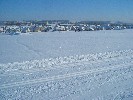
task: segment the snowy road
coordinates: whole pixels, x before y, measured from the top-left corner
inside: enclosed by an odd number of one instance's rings
[[[48,59],[28,61],[21,63],[14,62],[14,63],[5,64],[1,64],[0,75],[0,99],[3,100],[9,99],[14,100],[54,100],[89,100],[87,99],[92,100],[92,99],[97,100],[97,99],[101,100],[105,100],[109,99],[112,100],[129,99],[133,98],[133,84],[132,86],[133,78],[133,51],[131,50],[122,50],[124,51],[119,51],[100,53],[84,55],[63,57],[52,59]]]

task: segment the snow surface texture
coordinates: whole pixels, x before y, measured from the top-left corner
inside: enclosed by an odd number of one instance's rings
[[[23,33],[22,35],[12,35],[14,36],[6,35],[0,35],[0,63],[19,62],[33,60],[38,60],[52,58],[62,57],[78,55],[84,55],[92,53],[102,53],[110,51],[114,51],[123,50],[133,49],[133,30],[113,30],[105,31],[107,30],[103,31],[98,31],[78,32],[60,32],[34,33],[28,34]]]
[[[133,30],[123,30],[121,31],[108,31],[86,32],[81,32],[77,33],[71,32],[65,32],[57,33],[59,32],[51,33],[40,33],[25,35],[12,36],[0,35],[0,52],[1,53],[0,60],[1,61],[0,68],[0,100],[133,100],[133,47],[132,43],[133,33],[132,35]]]

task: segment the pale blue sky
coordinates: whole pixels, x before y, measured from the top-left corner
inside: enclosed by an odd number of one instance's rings
[[[0,0],[0,20],[44,20],[63,19],[67,19],[73,21],[87,20],[91,20],[104,21],[104,20],[109,21],[116,21],[133,22],[133,0]]]

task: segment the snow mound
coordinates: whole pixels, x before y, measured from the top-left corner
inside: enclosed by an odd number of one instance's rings
[[[124,50],[120,51],[115,51],[111,52],[99,53],[94,54],[82,55],[70,56],[64,57],[60,57],[47,59],[37,60],[25,61],[20,63],[18,62],[11,63],[5,64],[0,64],[0,73],[8,72],[10,71],[25,70],[30,69],[28,70],[35,68],[35,69],[40,68],[53,68],[55,66],[60,66],[64,64],[75,63],[83,62],[92,61],[104,59],[110,58],[114,58],[116,57],[129,55],[133,54],[133,50]]]

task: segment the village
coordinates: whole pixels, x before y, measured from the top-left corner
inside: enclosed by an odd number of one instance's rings
[[[132,24],[120,23],[121,22],[117,23],[112,23],[108,21],[107,22],[105,21],[83,21],[74,23],[67,20],[52,20],[50,21],[26,21],[20,22],[12,21],[4,22],[4,24],[0,25],[0,33],[5,34],[23,33],[36,32],[49,32],[60,31],[58,32],[63,31],[73,31],[77,32],[82,31],[89,31],[106,30],[118,30],[129,29],[133,29],[133,25]]]

